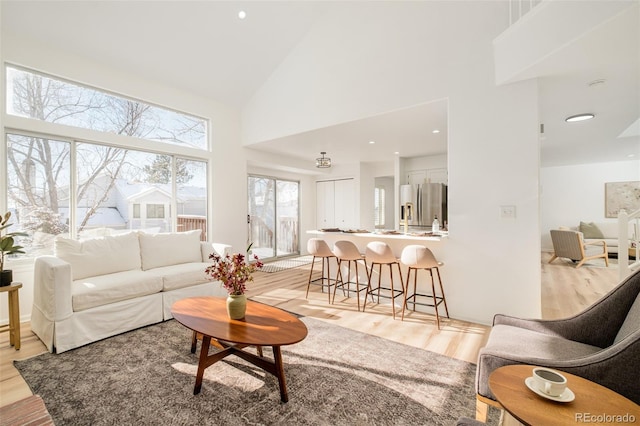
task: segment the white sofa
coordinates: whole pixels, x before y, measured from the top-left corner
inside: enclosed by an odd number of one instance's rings
[[[210,280],[205,273],[206,267],[211,264],[208,256],[214,251],[223,256],[231,249],[229,245],[200,242],[200,230],[178,233],[150,234],[135,232],[81,241],[57,237],[54,244],[54,255],[36,258],[34,272],[34,298],[31,322],[31,328],[51,352],[62,352],[130,330],[173,318],[170,311],[173,303],[180,299],[196,296],[227,295],[220,282]]]
[[[618,253],[618,225],[617,221],[612,221],[610,222],[580,222],[579,226],[573,229],[582,232],[584,240],[587,243],[597,240],[604,240],[607,245],[607,249],[608,253]],[[634,224],[629,222],[628,237],[630,241],[634,239]]]

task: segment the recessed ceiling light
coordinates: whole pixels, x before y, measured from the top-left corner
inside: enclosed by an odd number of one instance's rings
[[[375,141],[371,140],[370,139],[369,144],[375,144]]]
[[[583,121],[591,119],[595,117],[595,115],[591,113],[584,113],[582,114],[574,115],[566,118],[565,121],[568,122],[574,122]]]
[[[393,153],[396,155],[399,155],[399,152],[397,151]]]
[[[437,134],[441,132],[439,131],[441,130],[435,129],[431,132],[434,134]]]
[[[240,10],[238,13],[238,18],[242,20],[243,19],[245,19],[247,15],[245,11],[244,10]]]

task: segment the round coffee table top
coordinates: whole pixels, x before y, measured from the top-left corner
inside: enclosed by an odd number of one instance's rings
[[[212,297],[194,297],[177,301],[170,310],[175,319],[189,329],[222,341],[240,344],[263,346],[277,346],[294,344],[303,340],[307,335],[308,331],[305,324],[293,315],[275,307],[248,300],[245,318],[238,320],[233,320],[228,317],[226,306],[226,298]]]
[[[640,419],[640,406],[612,390],[586,379],[559,370],[567,379],[567,386],[575,395],[575,399],[570,402],[557,402],[538,395],[528,388],[525,383],[525,379],[532,376],[533,365],[511,365],[496,369],[489,377],[489,386],[499,403],[514,417],[519,421],[528,425],[575,425],[579,423],[597,423],[597,416],[604,415],[614,418],[618,416],[633,416],[636,420]]]

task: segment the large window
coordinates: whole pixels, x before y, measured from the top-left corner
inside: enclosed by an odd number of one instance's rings
[[[41,135],[28,122],[24,127],[6,132],[7,207],[12,213],[15,230],[23,230],[30,235],[22,242],[30,256],[50,252],[55,235],[66,234],[80,238],[140,230],[151,232],[183,231],[201,228],[206,239],[207,199],[207,154],[204,150],[201,158],[188,158],[176,153],[176,149],[157,141],[206,148],[205,120],[131,100],[12,67],[7,67],[8,110],[10,114],[99,131],[93,140],[79,140],[76,132],[63,127],[58,135]],[[140,139],[136,149],[116,145],[110,138],[100,136],[103,132],[123,134]]]
[[[108,93],[16,67],[7,66],[7,110],[9,114],[99,131],[127,135],[157,141],[206,149],[207,145],[206,130],[206,120],[186,114]]]

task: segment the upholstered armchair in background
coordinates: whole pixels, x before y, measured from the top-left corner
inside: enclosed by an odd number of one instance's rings
[[[582,232],[570,230],[551,230],[550,233],[554,249],[554,253],[549,263],[553,262],[556,258],[567,258],[577,262],[576,269],[581,266],[588,260],[599,258],[604,258],[606,266],[608,267],[608,256],[607,245],[604,240],[596,240],[585,243]]]
[[[488,385],[489,375],[496,369],[505,365],[526,364],[549,367],[583,377],[613,390],[640,405],[640,270],[632,274],[602,298],[584,311],[572,317],[558,320],[530,320],[501,315],[496,315],[486,346],[480,350],[477,364],[476,381],[477,404],[476,415],[479,420],[486,421],[487,404],[499,407]]]

